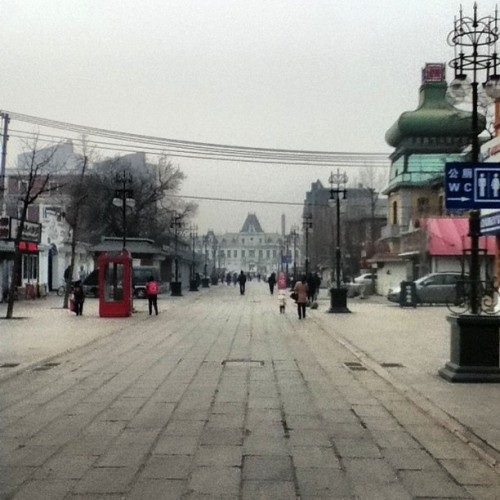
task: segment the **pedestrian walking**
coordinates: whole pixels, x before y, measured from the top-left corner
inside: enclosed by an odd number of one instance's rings
[[[146,284],[146,292],[148,300],[149,315],[151,315],[154,307],[155,314],[158,315],[157,296],[159,291],[159,287],[158,283],[154,280],[153,276],[150,276]]]
[[[306,319],[306,306],[308,298],[308,290],[307,279],[305,275],[304,275],[301,280],[296,283],[294,287],[294,291],[297,295],[296,301],[297,305],[298,315],[299,319]]]
[[[85,299],[85,294],[80,279],[74,283],[73,292],[73,297],[74,311],[77,316],[83,315],[83,306]]]
[[[247,279],[247,278],[242,269],[237,279],[240,289],[240,294],[243,295],[245,294],[245,287]]]
[[[276,286],[276,274],[277,273],[273,272],[268,279],[268,283],[271,296],[272,295],[273,295],[275,284]]]

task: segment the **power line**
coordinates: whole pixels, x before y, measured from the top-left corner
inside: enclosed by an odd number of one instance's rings
[[[177,157],[223,161],[297,165],[338,166],[389,166],[388,154],[382,153],[356,153],[307,150],[274,149],[239,146],[170,139],[115,131],[57,121],[13,112],[8,112],[13,120],[42,127],[62,130],[66,132],[85,136],[81,141],[100,149],[108,150],[134,152],[140,150],[153,155],[165,155]],[[66,140],[70,138],[46,134],[39,134],[18,130],[13,130],[13,136],[25,139],[39,135]],[[108,139],[106,140],[88,140],[88,135]]]

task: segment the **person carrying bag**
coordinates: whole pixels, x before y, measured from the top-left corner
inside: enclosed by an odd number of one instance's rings
[[[157,296],[159,291],[159,287],[158,283],[154,280],[153,276],[150,276],[147,282],[146,287],[146,292],[148,300],[149,315],[153,315],[152,314],[153,307],[156,315],[158,315]]]

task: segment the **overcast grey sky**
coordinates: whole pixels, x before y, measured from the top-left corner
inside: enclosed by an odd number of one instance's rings
[[[101,128],[192,141],[256,147],[357,152],[391,152],[383,135],[402,112],[417,107],[421,69],[426,62],[446,62],[454,55],[446,40],[461,2],[450,0],[164,0],[6,0],[0,3],[1,47],[0,109]],[[248,165],[173,158],[188,177],[181,191],[186,195],[302,202],[311,183],[319,178],[326,184],[331,167]],[[288,224],[300,222],[300,208],[238,203],[201,201],[198,222],[201,230],[239,231],[247,212],[256,212],[266,232],[280,229],[279,215],[286,212]],[[478,6],[480,15],[492,14],[496,3],[482,0]],[[464,1],[465,13],[472,14],[472,2]]]

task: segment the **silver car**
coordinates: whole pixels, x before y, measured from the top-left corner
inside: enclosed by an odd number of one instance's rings
[[[441,272],[437,273],[432,273],[415,280],[417,303],[440,304],[454,303],[456,297],[457,283],[465,277],[459,272]],[[387,297],[389,301],[399,303],[400,299],[400,286],[390,290]]]

